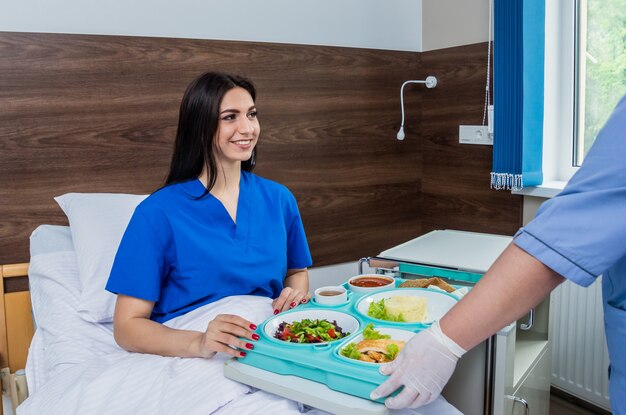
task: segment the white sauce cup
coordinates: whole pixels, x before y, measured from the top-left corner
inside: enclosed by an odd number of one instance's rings
[[[321,287],[315,290],[314,294],[315,302],[321,305],[336,305],[341,304],[346,302],[348,298],[347,290],[341,286],[324,286],[326,287]]]

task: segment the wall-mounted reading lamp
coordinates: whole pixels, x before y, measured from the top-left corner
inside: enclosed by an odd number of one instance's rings
[[[404,128],[404,111],[403,94],[403,90],[406,85],[410,83],[424,84],[428,88],[434,88],[437,84],[437,78],[434,76],[429,76],[424,80],[410,80],[406,81],[402,84],[400,94],[401,100],[402,116],[402,120],[400,128],[397,134],[397,139],[401,141],[405,139]]]

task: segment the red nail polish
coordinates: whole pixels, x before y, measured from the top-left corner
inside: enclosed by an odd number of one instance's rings
[[[250,343],[246,343],[246,348],[249,349],[253,349],[254,347],[254,345]]]
[[[279,312],[280,311],[276,309],[275,311],[274,309],[274,315],[278,314]]]
[[[240,352],[240,356],[243,357],[245,357],[246,356],[246,352]]]
[[[292,302],[290,305],[292,308],[296,306],[296,302]]]
[[[304,303],[302,304],[306,303],[307,300],[304,298],[301,300],[301,303]]]
[[[250,324],[250,329],[255,330],[257,329],[257,326],[254,324]]]
[[[252,333],[252,338],[255,340],[259,340],[260,336],[258,334],[254,333],[253,335]]]

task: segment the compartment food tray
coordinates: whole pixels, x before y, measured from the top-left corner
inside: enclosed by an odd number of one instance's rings
[[[368,364],[356,360],[343,358],[338,355],[339,350],[361,332],[367,324],[373,323],[376,328],[394,328],[416,333],[431,325],[422,323],[399,323],[374,319],[358,312],[356,306],[360,299],[383,292],[379,291],[368,294],[358,294],[349,290],[350,298],[346,303],[336,306],[325,306],[317,304],[313,301],[268,319],[260,325],[257,331],[260,338],[254,345],[254,349],[248,352],[246,357],[238,359],[241,363],[260,368],[277,374],[298,376],[327,385],[331,389],[368,399],[371,392],[387,378],[379,373],[380,364]],[[308,310],[329,310],[347,313],[359,322],[359,329],[343,339],[321,344],[297,344],[278,340],[266,334],[265,326],[275,319],[281,317],[288,319],[288,314]],[[436,291],[430,289],[416,288],[403,288],[402,291]],[[455,300],[459,300],[450,294],[439,291],[435,292],[449,296]],[[396,287],[405,280],[396,278]]]

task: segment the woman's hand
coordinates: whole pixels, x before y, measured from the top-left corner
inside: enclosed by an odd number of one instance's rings
[[[282,291],[278,298],[274,299],[272,305],[275,314],[294,308],[298,305],[308,302],[311,296],[307,293],[291,287],[285,287]]]
[[[118,295],[114,317],[114,333],[115,339],[120,346],[128,351],[178,357],[201,357],[208,358],[212,357],[218,352],[223,352],[236,357],[242,357],[246,355],[244,350],[253,348],[253,342],[259,339],[259,335],[253,331],[258,327],[253,323],[239,316],[226,314],[217,315],[208,325],[205,332],[190,330],[174,329],[149,319],[155,303],[124,295]],[[241,337],[252,341],[241,340]]]
[[[278,298],[274,299],[272,303],[274,314],[278,314],[280,312],[286,311],[299,305],[308,302],[311,296],[307,293],[309,288],[308,281],[308,271],[305,267],[304,269],[288,269],[287,272],[284,283],[284,288]]]
[[[196,345],[197,348],[196,353],[199,357],[211,358],[218,352],[229,354],[235,357],[242,357],[246,356],[245,350],[250,350],[254,348],[252,341],[258,340],[260,336],[253,331],[258,327],[253,323],[236,315],[224,314],[219,314],[208,325],[205,333],[200,333],[201,335]],[[251,341],[242,340],[241,338],[245,338]]]

